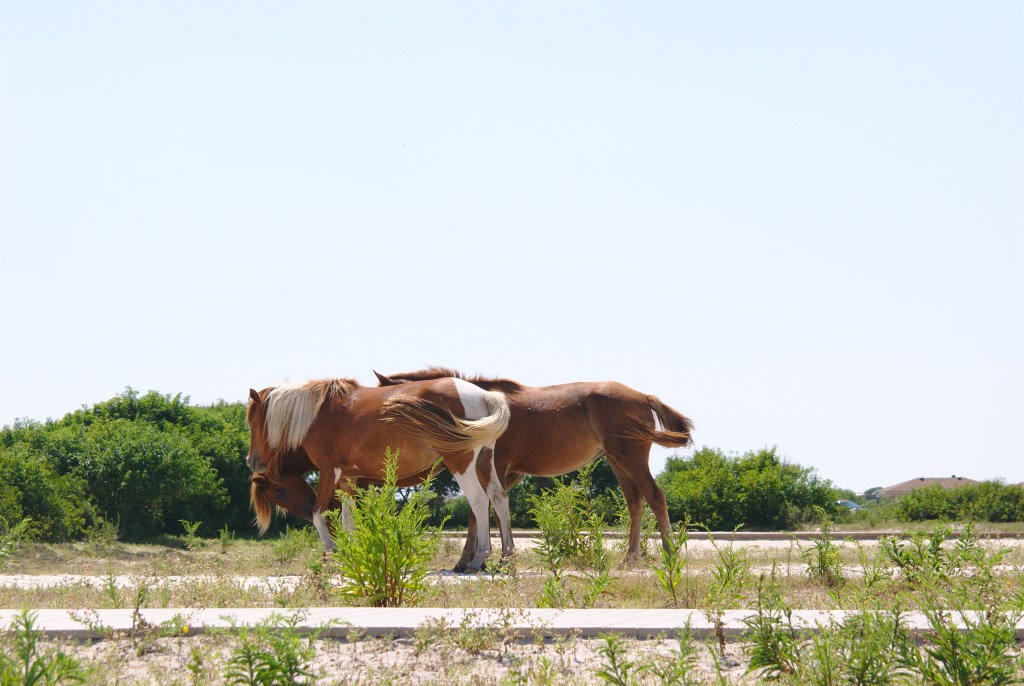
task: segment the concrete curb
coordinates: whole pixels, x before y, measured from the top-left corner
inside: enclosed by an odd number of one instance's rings
[[[322,636],[340,638],[389,635],[396,637],[412,636],[424,625],[443,631],[455,632],[466,628],[489,627],[522,637],[551,637],[571,635],[585,638],[611,632],[639,638],[673,634],[689,625],[694,635],[701,638],[716,635],[715,626],[701,610],[627,609],[544,609],[344,608],[330,607],[299,609],[249,608],[196,609],[192,608],[141,609],[137,613],[131,609],[85,610],[51,609],[35,610],[35,628],[47,636],[80,639],[106,638],[152,630],[171,636],[200,634],[215,630],[230,631],[259,625],[290,626],[303,635],[320,631]],[[854,611],[795,610],[792,614],[795,627],[812,631],[851,615]],[[742,620],[755,615],[751,610],[732,610],[724,612],[722,628],[725,637],[736,637],[748,630]],[[928,632],[928,621],[922,613],[908,613],[902,617],[910,634],[919,637]],[[7,633],[20,610],[4,609],[0,611],[0,627]],[[954,623],[963,631],[968,630],[964,618],[974,623],[978,613],[966,612],[963,617],[953,614]],[[1024,640],[1024,618],[1016,623],[1016,638]]]
[[[821,531],[779,532],[737,531],[711,532],[701,531],[689,531],[689,540],[707,540],[712,537],[717,541],[771,541],[816,540],[821,538]],[[876,540],[886,537],[906,537],[908,531],[915,530],[909,526],[907,530],[863,531],[833,531],[830,535],[835,541],[852,540]],[[975,536],[981,540],[992,539],[1024,539],[1024,532],[1000,532],[981,533],[975,532]],[[536,530],[512,530],[512,537],[519,539],[535,539],[540,537],[540,532]],[[443,531],[442,538],[463,540],[467,533],[456,531]],[[602,534],[607,539],[622,539],[627,537],[626,533],[619,531],[607,531]],[[946,540],[957,540],[961,532],[953,530]],[[492,539],[496,535],[492,528]]]

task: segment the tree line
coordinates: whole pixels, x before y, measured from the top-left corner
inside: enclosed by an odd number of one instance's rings
[[[249,442],[244,403],[220,402],[205,406],[191,405],[187,396],[128,390],[108,400],[44,423],[24,420],[0,429],[0,527],[7,528],[29,518],[28,536],[35,540],[56,542],[82,539],[97,528],[115,526],[124,540],[149,540],[166,534],[182,534],[182,520],[203,522],[199,534],[213,535],[225,527],[238,535],[255,535],[249,500],[249,470],[245,462]],[[688,518],[714,530],[749,529],[790,529],[816,518],[819,508],[836,516],[835,500],[847,494],[817,476],[814,469],[787,462],[772,447],[732,456],[712,448],[703,448],[686,457],[670,457],[657,481],[664,491],[673,522]],[[976,487],[973,499],[965,488],[948,493],[913,494],[902,508],[892,508],[894,516],[910,521],[920,518],[956,519],[966,516],[991,521],[1024,521],[1024,489],[993,483]],[[603,458],[588,472],[589,505],[609,524],[619,523],[623,513],[622,497],[612,471]],[[442,471],[432,485],[431,516],[436,523],[446,518],[451,526],[465,526],[469,510],[449,472]],[[513,527],[534,528],[532,509],[535,498],[553,486],[554,480],[528,477],[510,491]],[[275,522],[277,527],[299,522],[291,518]]]

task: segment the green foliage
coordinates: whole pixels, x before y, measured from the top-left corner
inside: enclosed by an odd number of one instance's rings
[[[688,620],[686,626],[677,635],[677,651],[670,656],[661,659],[657,657],[641,665],[643,671],[650,673],[657,679],[657,684],[674,685],[685,685],[693,683],[703,683],[697,674],[698,654],[698,646]]]
[[[6,519],[0,518],[0,571],[4,568],[12,555],[17,551],[20,542],[31,523],[31,519],[23,519],[12,526],[8,525]]]
[[[934,578],[938,575],[948,571],[951,561],[947,552],[941,547],[951,533],[950,527],[937,527],[929,532],[917,531],[904,536],[883,537],[879,541],[881,553],[889,563],[899,570],[901,577],[912,583],[920,583]]]
[[[75,475],[58,473],[44,457],[33,454],[22,444],[8,449],[0,448],[0,518],[13,522],[25,519],[33,520],[25,533],[30,540],[55,541],[67,540],[83,535],[87,520],[86,482]]]
[[[597,651],[601,658],[601,668],[595,671],[594,675],[603,681],[616,686],[631,686],[637,682],[636,674],[639,670],[637,664],[627,658],[627,651],[624,642],[620,634],[610,633],[600,635],[603,643],[597,647]]]
[[[957,618],[967,627],[964,632],[955,624],[953,613],[932,609],[924,611],[930,627],[929,642],[922,651],[907,652],[903,664],[921,676],[923,683],[944,686],[966,686],[978,684],[994,685],[1021,683],[1024,660],[1016,649],[1015,624],[1021,615],[1008,613],[979,613],[973,618],[967,614],[957,613]]]
[[[125,538],[136,540],[172,531],[181,518],[190,519],[204,509],[203,505],[226,505],[226,497],[208,463],[200,457],[186,437],[177,432],[162,432],[150,425],[132,423],[123,418],[95,425],[83,443],[74,472],[88,482],[90,492],[98,508],[106,519],[119,521]]]
[[[661,555],[661,565],[654,568],[660,586],[669,593],[673,607],[679,607],[680,592],[685,582],[686,549],[688,540],[688,520],[684,520],[676,525],[668,541],[668,547],[660,547]]]
[[[233,531],[252,531],[252,515],[249,506],[249,471],[244,459],[249,445],[244,404],[219,402],[209,406],[191,406],[187,397],[150,392],[143,395],[129,388],[122,394],[45,424],[23,420],[0,430],[0,516],[12,521],[31,516],[33,523],[28,535],[31,539],[56,542],[81,538],[101,522],[116,522],[125,539],[139,539],[177,532],[180,519],[203,520],[213,532],[226,525]]]
[[[746,546],[723,546],[718,544],[711,535],[711,531],[704,527],[708,534],[708,539],[715,551],[716,562],[705,600],[706,607],[705,614],[714,626],[720,654],[724,657],[725,653],[724,616],[725,611],[735,606],[743,596],[743,589],[749,575],[750,568]]]
[[[810,576],[823,582],[828,586],[833,587],[842,583],[844,579],[842,559],[840,547],[835,543],[832,534],[832,522],[825,510],[816,508],[822,521],[821,530],[821,536],[815,540],[810,548],[803,553],[808,566],[808,572]]]
[[[46,686],[58,684],[84,681],[84,674],[78,660],[60,650],[42,651],[39,644],[43,633],[35,628],[35,614],[26,609],[15,616],[10,629],[13,640],[13,650],[9,650],[6,644],[0,654],[0,683],[21,686]]]
[[[897,500],[892,507],[893,516],[899,520],[909,522],[930,520],[953,521],[981,521],[999,523],[1024,521],[1024,488],[997,480],[945,489],[937,484],[914,490]]]
[[[338,592],[349,600],[366,601],[376,607],[395,607],[414,602],[426,588],[426,576],[440,537],[440,528],[430,528],[428,501],[430,496],[429,479],[425,488],[413,491],[403,505],[398,501],[397,476],[398,452],[392,453],[389,449],[385,455],[384,484],[359,490],[352,501],[351,514],[353,530],[343,527],[340,512],[331,512],[332,534],[337,550],[331,557],[343,577]]]
[[[657,479],[666,496],[670,518],[681,519],[686,515],[714,530],[732,530],[741,526],[752,529],[778,530],[793,529],[798,523],[813,520],[815,506],[831,513],[834,509],[834,490],[829,482],[818,479],[813,469],[784,462],[776,453],[775,448],[746,453],[737,457],[730,457],[713,448],[701,448],[690,458],[669,457],[664,471]]]
[[[294,613],[286,619],[273,614],[268,621],[258,626],[241,628],[238,632],[238,645],[229,658],[224,676],[227,684],[251,686],[290,686],[296,684],[311,684],[316,682],[316,674],[311,671],[314,654],[313,641],[320,632],[316,632],[305,638],[296,631],[296,626],[302,619],[302,613]]]
[[[576,560],[599,568],[606,563],[603,545],[603,516],[593,510],[589,496],[591,476],[595,462],[578,471],[575,479],[562,478],[554,481],[554,487],[531,496],[531,513],[541,533],[541,538],[537,551],[545,568],[557,575],[569,560]]]
[[[199,550],[203,546],[202,539],[197,536],[197,531],[202,524],[201,520],[193,522],[183,519],[179,521],[185,532],[185,540],[187,549],[191,551]]]
[[[584,467],[556,479],[543,477],[525,477],[509,491],[511,521],[513,527],[530,528],[539,528],[533,510],[534,500],[546,491],[557,489],[559,483],[579,483],[584,476],[587,483],[583,486],[589,510],[597,516],[603,524],[615,524],[619,513],[621,492],[618,482],[606,458],[600,457]]]
[[[755,609],[756,613],[751,617],[743,620],[748,628],[746,636],[750,642],[748,653],[750,657],[747,673],[758,672],[759,679],[776,680],[788,675],[796,674],[799,669],[804,641],[792,624],[792,609],[782,602],[774,564],[770,575],[761,574],[758,579]]]

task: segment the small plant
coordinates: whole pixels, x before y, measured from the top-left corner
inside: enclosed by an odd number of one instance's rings
[[[287,527],[271,545],[274,558],[278,562],[285,562],[301,556],[307,555],[319,545],[319,540],[313,529],[308,526],[302,526],[297,528]]]
[[[863,610],[846,618],[838,628],[835,643],[845,683],[883,686],[893,683],[906,672],[899,666],[905,661],[904,656],[913,649],[899,609],[888,612],[876,608]]]
[[[493,649],[499,643],[499,637],[496,629],[478,620],[476,613],[468,610],[464,614],[454,638],[455,644],[465,651],[474,654]]]
[[[0,683],[5,684],[32,686],[47,686],[54,684],[77,682],[84,682],[84,673],[78,660],[58,650],[41,651],[39,644],[43,633],[35,628],[36,615],[25,608],[13,620],[10,629],[13,637],[14,647],[13,654],[8,653],[6,649],[0,653]]]
[[[397,499],[397,467],[399,454],[388,449],[385,456],[383,484],[359,490],[351,501],[352,531],[342,525],[340,513],[331,512],[333,536],[337,551],[330,556],[343,578],[337,591],[346,599],[364,601],[379,607],[394,607],[414,602],[427,587],[426,577],[440,538],[440,527],[429,527],[430,510],[428,505],[432,476],[425,481],[422,487],[411,492],[403,506]]]
[[[936,579],[936,577],[944,575],[949,569],[949,560],[946,553],[942,548],[942,544],[949,536],[952,530],[946,526],[934,528],[931,532],[917,531],[906,536],[896,537],[883,537],[879,542],[882,553],[894,567],[899,570],[902,578],[912,584]]]
[[[631,686],[637,682],[635,674],[638,670],[636,663],[627,659],[627,650],[623,639],[619,634],[609,633],[600,636],[604,644],[597,646],[597,651],[602,658],[601,669],[595,671],[594,675],[605,682],[617,686]]]
[[[121,596],[119,582],[117,577],[111,569],[103,578],[103,590],[110,602],[112,608],[117,608],[122,607],[123,602]]]
[[[686,550],[688,539],[688,528],[689,522],[688,518],[682,522],[677,523],[668,541],[667,547],[661,547],[661,565],[654,568],[657,578],[662,588],[669,593],[673,607],[679,607],[679,595],[685,580]]]
[[[720,654],[724,656],[726,643],[723,620],[725,610],[734,606],[743,596],[743,587],[749,573],[749,564],[746,547],[720,546],[714,539],[709,529],[704,525],[705,531],[718,559],[712,574],[712,580],[707,593],[705,614],[715,627],[715,636],[718,642]]]
[[[697,683],[696,668],[698,661],[698,647],[688,621],[684,629],[677,634],[677,651],[669,658],[660,660],[656,659],[643,665],[643,670],[655,676],[658,684],[677,684],[682,685]]]
[[[227,524],[225,524],[222,529],[218,532],[221,554],[226,554],[230,546],[234,541],[234,534],[229,528]]]
[[[25,536],[31,519],[26,517],[11,527],[5,519],[0,518],[0,570],[7,566],[10,557],[17,552],[19,546],[21,541]]]
[[[99,556],[107,554],[119,540],[120,536],[118,524],[107,520],[97,515],[94,515],[91,527],[85,531],[85,550],[88,555]]]
[[[803,641],[794,627],[792,620],[792,609],[781,601],[774,563],[770,575],[761,574],[758,578],[755,615],[743,620],[749,630],[747,637],[750,641],[750,662],[746,673],[758,672],[758,677],[769,680],[776,680],[784,676],[797,674],[799,668]]]
[[[825,510],[819,506],[814,507],[822,521],[820,537],[814,540],[812,547],[804,551],[804,558],[808,565],[808,572],[811,578],[818,580],[830,587],[838,586],[844,581],[841,550],[832,537],[832,522]]]
[[[600,569],[607,562],[607,554],[603,546],[604,522],[600,514],[593,509],[590,494],[591,475],[599,462],[594,461],[578,471],[576,479],[572,481],[556,480],[554,488],[530,497],[532,506],[530,512],[542,534],[537,551],[545,568],[554,572],[573,559],[584,565]]]
[[[289,685],[315,683],[316,676],[311,670],[311,661],[315,654],[313,642],[320,632],[316,632],[305,638],[297,633],[296,626],[304,617],[304,613],[298,611],[287,618],[274,614],[265,622],[255,627],[245,627],[238,631],[238,645],[228,660],[224,676],[227,684],[249,686]]]
[[[190,551],[195,551],[202,548],[203,542],[201,538],[197,536],[197,531],[202,524],[201,520],[193,522],[185,519],[178,520],[185,531],[185,538],[186,548]]]
[[[906,654],[903,665],[921,676],[924,683],[942,686],[964,686],[976,684],[997,685],[1023,682],[1024,660],[1017,649],[1015,626],[1021,615],[1017,613],[994,613],[978,612],[974,618],[963,612],[951,612],[931,609],[924,611],[930,627],[929,642],[921,651],[911,651]],[[954,617],[962,622],[966,631],[957,626]]]

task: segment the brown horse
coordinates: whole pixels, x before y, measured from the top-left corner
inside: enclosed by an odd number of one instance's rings
[[[424,478],[440,459],[463,489],[477,517],[487,518],[489,501],[501,520],[508,521],[508,498],[494,474],[492,455],[495,442],[508,426],[509,404],[502,393],[486,391],[462,379],[441,378],[388,387],[363,387],[353,380],[339,379],[283,385],[251,392],[246,419],[252,433],[247,463],[254,473],[251,495],[261,532],[269,526],[270,502],[299,508],[300,517],[307,505],[309,487],[301,476],[303,467],[311,465],[319,472],[319,485],[310,515],[326,551],[333,551],[333,542],[322,513],[335,502],[336,491],[349,495],[358,484],[381,479],[386,450],[390,449],[399,453],[397,476],[400,482]],[[490,547],[488,531],[481,529],[464,568],[473,571],[481,569]],[[274,497],[292,492],[292,499]],[[298,466],[284,463],[298,459]]]
[[[670,525],[665,498],[649,469],[649,453],[652,443],[667,447],[684,447],[691,443],[692,421],[652,396],[641,393],[617,382],[584,382],[542,387],[528,387],[511,380],[465,377],[451,369],[432,367],[422,371],[385,376],[375,372],[383,387],[445,377],[464,378],[480,388],[504,393],[509,401],[511,417],[508,428],[497,441],[493,458],[493,466],[502,487],[505,491],[527,475],[551,477],[568,473],[605,454],[625,496],[630,518],[630,531],[626,562],[639,560],[642,506],[645,499],[656,516],[664,546],[670,534]],[[463,558],[471,554],[470,541],[479,534],[476,528],[489,529],[489,518],[481,519],[475,510],[470,514],[468,538]],[[503,557],[512,554],[512,536],[502,531]],[[657,430],[656,420],[663,429]]]

